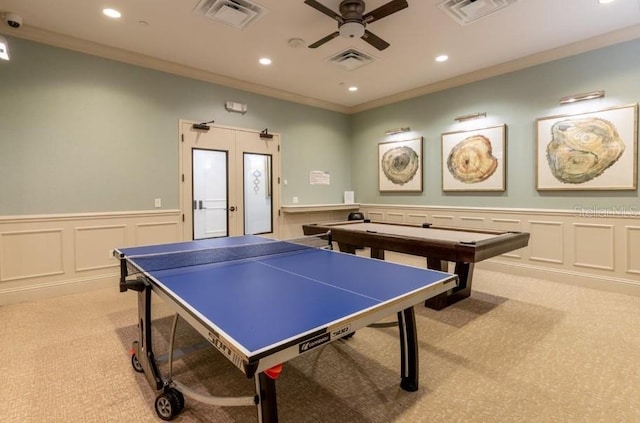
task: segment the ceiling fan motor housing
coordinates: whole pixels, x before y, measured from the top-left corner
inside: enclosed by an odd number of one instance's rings
[[[339,25],[339,31],[341,36],[347,38],[359,38],[363,36],[365,32],[365,25],[363,22],[363,15],[365,8],[364,2],[361,0],[343,0],[340,4],[339,9],[344,21],[343,23]]]

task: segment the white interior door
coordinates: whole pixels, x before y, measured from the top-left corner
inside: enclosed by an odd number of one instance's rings
[[[228,184],[228,152],[193,148],[192,152],[193,194],[193,239],[199,239],[228,236],[227,214],[228,204],[227,200],[228,194],[227,190]]]
[[[280,134],[273,134],[273,138],[261,138],[257,131],[236,130],[236,167],[238,171],[239,189],[237,196],[243,200],[239,204],[238,215],[244,223],[243,228],[243,234],[258,234],[277,238],[279,229],[280,187]]]
[[[235,134],[233,130],[212,127],[207,131],[194,128],[192,123],[182,122],[181,127],[181,188],[183,220],[183,238],[188,240],[238,235],[236,228],[237,224],[235,176],[236,169],[235,150]]]
[[[243,172],[244,226],[246,234],[265,234],[273,232],[272,158],[271,155],[245,152],[243,155]]]

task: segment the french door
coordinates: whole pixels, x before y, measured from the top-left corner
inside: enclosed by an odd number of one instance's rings
[[[181,122],[181,187],[184,239],[200,239],[247,234],[259,234],[276,237],[278,233],[279,185],[279,135],[274,135],[273,139],[261,139],[259,132],[246,130],[212,126],[208,130],[193,128],[192,122]]]

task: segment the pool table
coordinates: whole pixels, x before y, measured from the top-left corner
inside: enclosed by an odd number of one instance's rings
[[[315,235],[330,232],[332,240],[338,244],[340,251],[355,254],[357,248],[370,247],[372,258],[384,259],[385,251],[390,251],[426,257],[429,269],[448,271],[448,262],[455,262],[455,272],[459,278],[459,286],[449,291],[426,301],[425,306],[439,310],[470,296],[474,263],[528,246],[529,233],[452,227],[439,227],[429,224],[415,225],[384,223],[375,223],[368,220],[356,220],[352,221],[303,225],[304,235]]]

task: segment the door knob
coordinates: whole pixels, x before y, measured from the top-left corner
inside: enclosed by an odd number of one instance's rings
[[[237,209],[233,206],[231,206],[230,208],[229,206],[229,211],[233,211],[232,212],[236,210]]]

